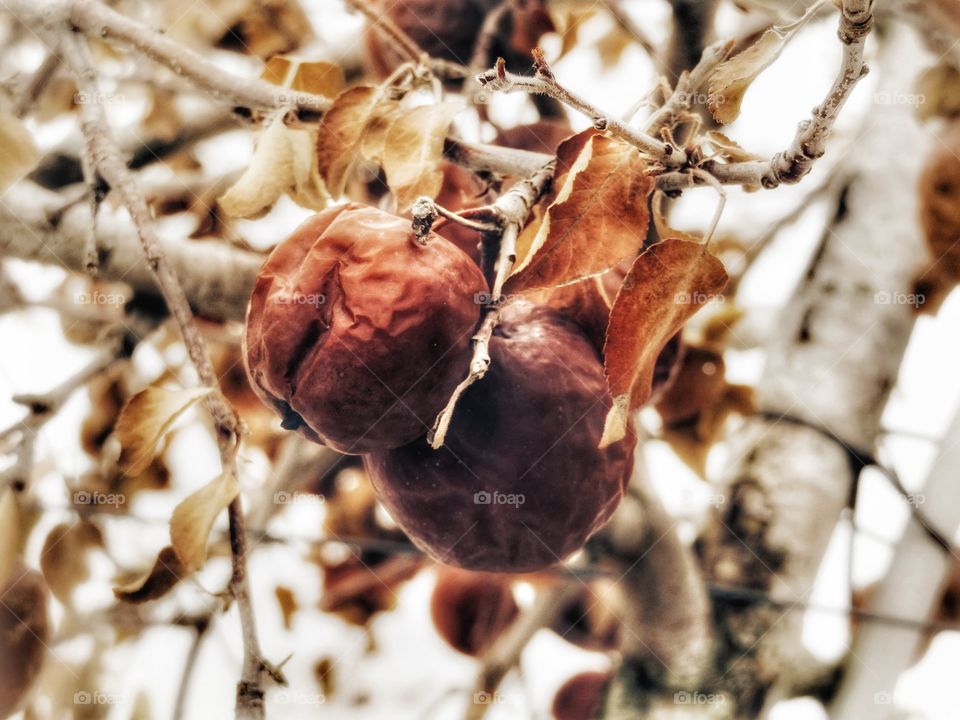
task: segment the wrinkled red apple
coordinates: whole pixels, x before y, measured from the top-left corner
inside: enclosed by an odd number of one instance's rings
[[[598,447],[610,402],[599,356],[577,324],[550,309],[519,301],[505,305],[489,346],[492,362],[486,376],[467,390],[457,404],[444,447],[434,451],[423,438],[401,448],[367,454],[365,464],[382,503],[414,542],[442,563],[475,570],[523,572],[556,564],[576,551],[607,521],[619,502],[632,469],[633,435],[601,451]]]
[[[252,387],[283,417],[283,426],[347,454],[398,447],[425,433],[461,378],[470,356],[471,337],[479,320],[479,301],[487,287],[479,269],[465,254],[441,236],[430,233],[422,244],[414,235],[409,221],[357,203],[348,203],[314,215],[277,246],[259,273],[247,313],[244,356]]]

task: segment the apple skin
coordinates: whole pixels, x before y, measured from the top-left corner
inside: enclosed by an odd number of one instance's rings
[[[517,616],[518,610],[509,581],[496,574],[475,572],[440,566],[430,605],[431,618],[441,637],[457,651],[475,657],[483,655],[493,643]]]
[[[428,430],[470,363],[471,339],[480,317],[480,304],[488,287],[477,265],[449,241],[431,232],[421,244],[414,235],[409,221],[356,202],[328,209],[307,220],[274,250],[257,277],[247,315],[243,354],[251,384],[260,397],[281,415],[284,427],[344,453],[354,454],[402,446]]]
[[[474,384],[460,398],[443,447],[433,451],[424,437],[399,449],[366,454],[365,465],[381,502],[413,542],[439,562],[468,569],[501,572],[527,572],[557,564],[577,550],[609,519],[621,499],[633,468],[634,434],[600,451],[598,445],[611,402],[597,351],[575,323],[551,309],[520,300],[505,305],[489,346],[492,362],[484,378]]]
[[[609,673],[597,672],[583,672],[572,677],[563,684],[555,696],[552,706],[552,715],[555,720],[590,720],[596,717],[602,705],[604,692],[611,679]]]

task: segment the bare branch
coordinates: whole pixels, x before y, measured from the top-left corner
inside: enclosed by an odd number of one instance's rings
[[[476,78],[483,86],[493,91],[510,92],[517,91],[547,95],[569,106],[591,119],[597,129],[602,130],[636,147],[669,167],[677,167],[687,162],[687,155],[683,150],[663,142],[638,130],[593,106],[558,83],[543,59],[542,52],[535,51],[534,56],[537,75],[533,78],[507,72],[500,61],[496,67],[481,74]]]

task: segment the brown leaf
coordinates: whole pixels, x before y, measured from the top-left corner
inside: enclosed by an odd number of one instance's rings
[[[54,596],[64,604],[68,604],[72,589],[87,580],[89,576],[89,568],[87,562],[87,550],[103,546],[103,537],[98,528],[85,520],[71,524],[63,523],[51,529],[44,543],[40,559],[40,565],[43,576]]]
[[[435,198],[443,182],[443,175],[438,166],[443,153],[444,140],[454,116],[462,110],[461,103],[445,102],[440,104],[417,107],[402,114],[391,123],[385,137],[382,164],[391,190],[396,197],[398,210],[405,211],[421,196]]]
[[[332,106],[325,114],[320,124],[316,151],[319,170],[327,188],[334,197],[342,196],[351,170],[360,157],[361,145],[367,127],[378,116],[391,111],[394,106],[390,101],[383,101],[380,88],[370,86],[359,86],[347,90],[337,96]]]
[[[506,293],[560,286],[603,272],[642,248],[649,221],[647,198],[653,187],[653,178],[647,173],[645,165],[636,148],[594,133],[588,137],[575,161],[571,165],[552,205],[548,208],[534,238],[524,237],[523,244],[529,243],[530,249],[515,268],[505,287]],[[580,135],[560,144],[560,154],[575,149]]]
[[[756,42],[746,49],[718,66],[710,77],[708,85],[709,90],[708,107],[715,120],[724,124],[732,122],[738,117],[744,95],[754,80],[779,57],[792,33],[784,32],[781,28],[771,27]]]
[[[725,374],[725,363],[722,353],[709,347],[688,346],[685,350],[678,369],[665,391],[655,402],[655,407],[663,422],[664,437],[680,458],[698,474],[704,477],[707,454],[720,435],[724,422],[731,412],[746,414],[753,412],[752,388],[728,383]]]
[[[196,388],[173,390],[150,386],[129,400],[121,412],[115,427],[115,433],[122,446],[119,466],[127,474],[138,475],[148,467],[153,459],[158,442],[181,414],[199,400],[212,393],[210,388]]]
[[[15,565],[18,552],[20,531],[19,515],[15,496],[12,489],[6,487],[0,493],[0,588],[4,587]]]
[[[277,586],[275,589],[275,596],[282,612],[284,629],[290,630],[292,626],[292,617],[299,608],[294,592],[289,588],[285,586]]]
[[[178,584],[182,578],[188,574],[183,567],[175,550],[168,545],[159,554],[151,571],[143,577],[128,584],[113,588],[114,595],[119,599],[126,602],[139,603],[150,601],[162,597]]]
[[[172,543],[186,571],[191,572],[201,568],[206,560],[208,539],[216,518],[238,494],[239,489],[235,476],[231,473],[225,473],[190,495],[175,508],[170,524],[170,532]]]
[[[7,112],[0,110],[0,192],[29,172],[39,161],[40,155],[31,135],[20,120],[15,116]]]
[[[704,245],[684,240],[667,239],[653,245],[637,257],[618,293],[611,311],[604,351],[604,364],[610,392],[615,402],[609,414],[604,434],[606,443],[615,442],[625,429],[628,411],[641,406],[651,397],[654,370],[657,357],[667,342],[703,304],[722,290],[727,281],[727,275],[721,263],[709,253]]]

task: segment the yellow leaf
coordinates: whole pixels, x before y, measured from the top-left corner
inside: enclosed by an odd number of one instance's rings
[[[181,414],[199,400],[212,392],[211,388],[198,388],[171,390],[158,387],[149,387],[129,400],[122,410],[116,424],[115,431],[122,448],[119,465],[123,472],[130,475],[138,475],[146,470],[153,459],[158,443]]]
[[[282,55],[278,55],[270,58],[267,62],[261,75],[261,79],[276,85],[286,87],[291,70],[294,66],[294,61]]]
[[[297,66],[290,84],[291,89],[320,95],[330,98],[336,97],[343,89],[345,85],[345,80],[343,70],[339,65],[327,62],[319,61],[315,62],[302,62]]]
[[[220,207],[227,215],[244,218],[256,218],[266,213],[283,193],[293,185],[293,154],[283,117],[277,117],[261,133],[250,164],[246,170],[218,201]]]
[[[36,165],[39,159],[39,152],[31,136],[22,123],[16,116],[0,110],[0,192],[25,175]]]
[[[732,122],[739,116],[741,104],[746,91],[759,74],[773,63],[782,53],[789,35],[775,27],[769,29],[753,44],[745,50],[718,66],[709,80],[709,90],[708,107],[716,121],[726,124]]]
[[[239,489],[235,476],[231,473],[225,473],[189,496],[175,508],[170,524],[170,533],[173,547],[187,572],[192,572],[202,567],[206,560],[208,539],[216,518],[238,494]]]
[[[386,134],[382,163],[390,187],[396,198],[398,210],[405,211],[421,196],[434,198],[442,186],[443,176],[437,167],[443,153],[444,140],[454,116],[463,109],[460,103],[446,102],[441,104],[416,107],[400,116],[391,124]]]

